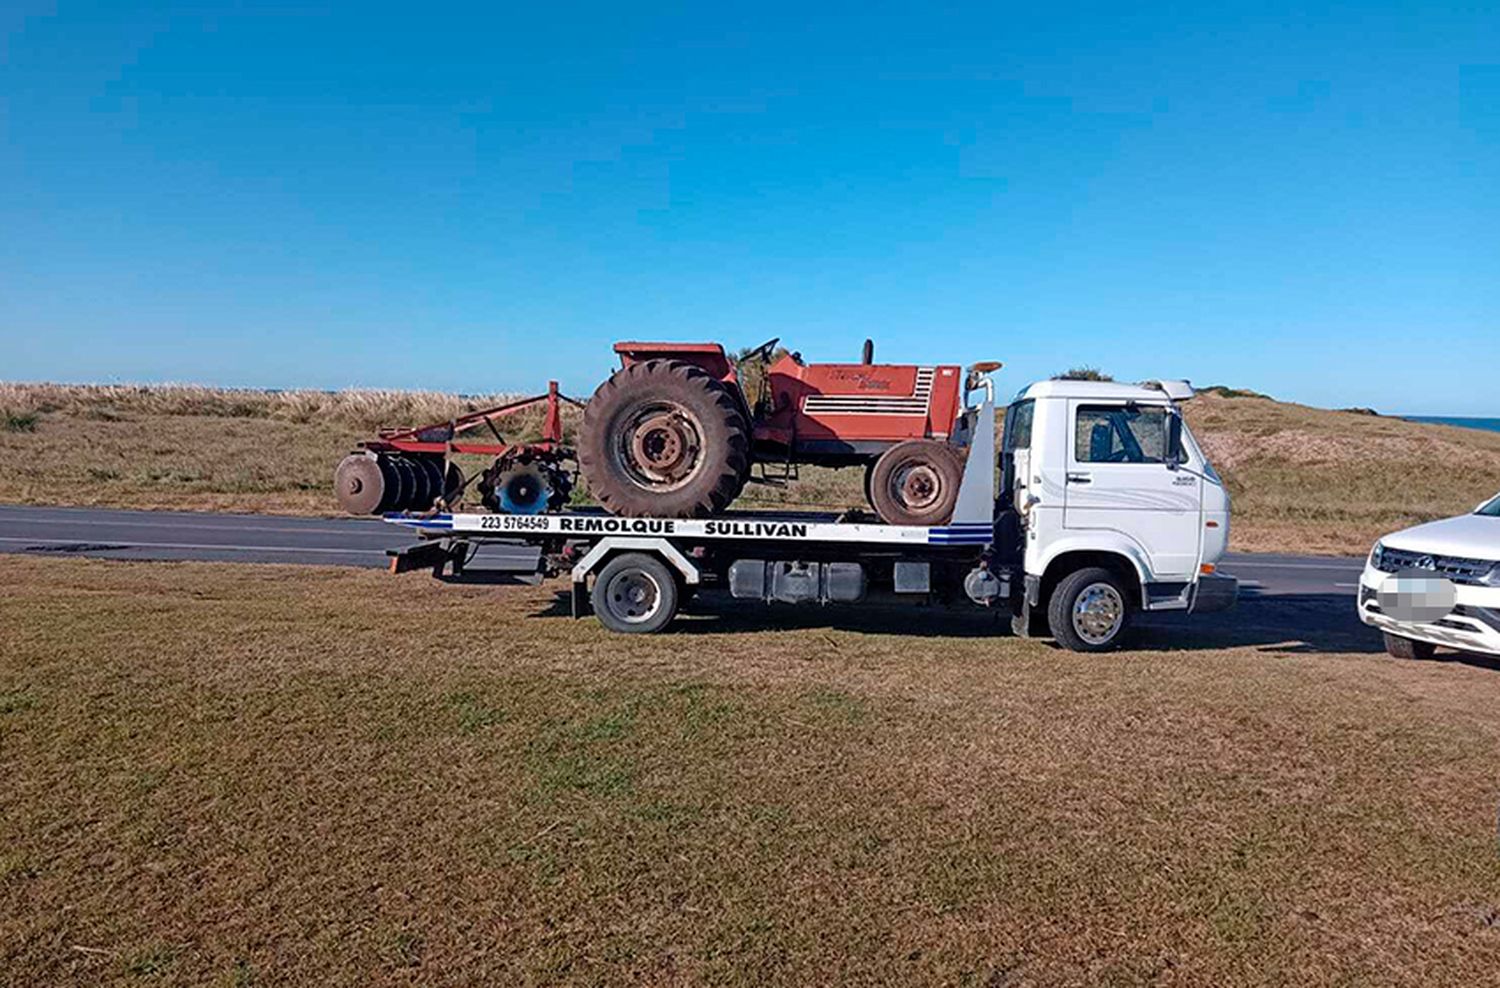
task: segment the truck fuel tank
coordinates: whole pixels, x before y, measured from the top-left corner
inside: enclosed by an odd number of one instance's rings
[[[729,589],[733,598],[788,603],[850,603],[862,600],[866,594],[867,582],[864,567],[859,563],[835,562],[772,561],[740,558],[729,566]]]

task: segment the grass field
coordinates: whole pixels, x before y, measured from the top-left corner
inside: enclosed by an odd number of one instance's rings
[[[1357,624],[1303,632],[1294,605],[1251,601],[1222,629],[1148,633],[1136,651],[1093,659],[1002,636],[983,618],[947,623],[874,615],[851,625],[820,611],[772,630],[732,611],[691,617],[668,639],[607,638],[595,624],[563,618],[553,589],[455,587],[355,571],[0,558],[0,985],[128,984],[969,984],[1414,985],[1490,983],[1500,966],[1500,860],[1496,840],[1500,670],[1454,662],[1401,664],[1377,654]]]
[[[147,507],[309,514],[337,514],[331,490],[332,466],[359,441],[382,425],[436,421],[496,399],[404,392],[254,392],[185,387],[100,387],[0,384],[0,502]],[[1500,434],[1280,403],[1266,399],[1202,394],[1186,405],[1188,417],[1234,495],[1233,547],[1244,550],[1363,554],[1377,536],[1408,525],[1465,511],[1500,490]],[[862,503],[862,473],[810,469],[801,482],[784,489],[752,485],[743,496],[745,506],[843,507]],[[522,422],[518,437],[535,436],[539,419]]]

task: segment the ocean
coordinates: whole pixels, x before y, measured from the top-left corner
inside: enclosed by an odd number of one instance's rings
[[[1500,418],[1478,418],[1427,416],[1401,416],[1406,420],[1416,422],[1442,424],[1483,430],[1500,432]]]

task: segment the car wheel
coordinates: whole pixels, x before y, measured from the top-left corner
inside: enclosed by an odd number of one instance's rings
[[[1434,644],[1384,632],[1384,642],[1386,650],[1390,656],[1401,659],[1410,660],[1429,660],[1435,656],[1436,648]]]

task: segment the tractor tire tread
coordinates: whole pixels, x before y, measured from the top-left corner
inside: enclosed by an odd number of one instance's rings
[[[960,451],[945,441],[929,439],[912,439],[900,442],[886,450],[868,469],[866,480],[866,493],[872,507],[885,523],[896,525],[943,525],[952,519],[964,471],[965,459]],[[919,457],[938,469],[946,486],[943,496],[937,504],[923,511],[912,511],[894,497],[889,490],[891,475],[907,458]]]
[[[669,359],[651,359],[622,368],[600,385],[584,410],[578,445],[578,465],[592,493],[612,514],[651,517],[706,517],[720,512],[740,494],[749,472],[750,427],[728,386],[693,364]],[[704,438],[719,449],[716,458],[705,464],[703,477],[681,490],[657,493],[632,485],[628,478],[616,476],[609,450],[614,416],[639,395],[648,397],[653,387],[663,387],[672,397],[692,404],[711,436]]]

